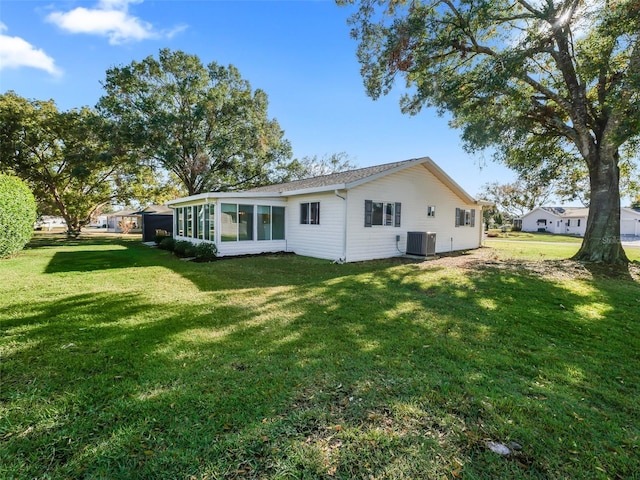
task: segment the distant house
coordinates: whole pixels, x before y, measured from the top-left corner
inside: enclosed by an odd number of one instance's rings
[[[547,232],[557,234],[567,234],[571,235],[584,236],[586,228],[589,211],[587,207],[538,207],[533,210],[522,217],[522,231],[535,232]],[[640,236],[640,211],[635,210],[628,208],[621,208],[621,235]]]
[[[141,213],[137,210],[129,209],[125,209],[116,212],[110,213],[106,215],[107,225],[106,223],[107,232],[117,233],[121,233],[125,231],[129,233],[142,233],[141,224],[142,218]]]
[[[286,251],[306,256],[349,262],[399,256],[407,253],[424,254],[478,248],[482,240],[482,202],[476,201],[429,158],[425,157],[258,188],[240,192],[212,192],[181,198],[167,203],[173,210],[173,238],[201,242],[215,242],[220,256]]]
[[[157,231],[164,231],[171,234],[173,230],[173,210],[165,205],[149,205],[138,212],[141,216],[142,240],[144,242],[149,242],[154,240]]]
[[[42,215],[44,216],[40,216],[34,224],[34,230],[47,230],[49,231],[55,228],[66,228],[67,226],[65,219],[60,216]]]

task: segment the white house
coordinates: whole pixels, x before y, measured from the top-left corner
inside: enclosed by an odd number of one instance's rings
[[[537,207],[522,217],[522,230],[530,232],[547,232],[557,234],[571,234],[581,236],[585,235],[589,209],[586,207]],[[621,235],[640,236],[640,211],[634,210],[630,208],[621,208]]]
[[[220,256],[286,251],[306,256],[349,262],[405,255],[409,243],[409,253],[436,253],[478,248],[482,240],[482,202],[477,201],[468,194],[428,157],[424,157],[253,189],[241,192],[205,193],[174,200],[166,204],[174,210],[174,238],[195,242],[215,242]]]

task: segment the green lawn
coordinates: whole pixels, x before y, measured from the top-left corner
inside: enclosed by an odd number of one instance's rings
[[[555,234],[540,232],[524,232],[518,231],[502,232],[498,229],[489,230],[489,235],[497,235],[493,237],[488,238],[505,239],[517,241],[533,241],[540,242],[563,243],[574,243],[578,244],[582,242],[582,237],[574,235],[569,235]]]
[[[342,265],[291,255],[231,259],[205,264],[189,263],[131,240],[87,238],[69,242],[41,240],[15,258],[0,261],[1,384],[0,389],[0,478],[183,479],[284,478],[445,479],[634,479],[640,471],[640,286],[637,264],[628,271],[588,270],[577,264],[555,260],[578,246],[530,244],[492,243],[483,260],[458,267],[444,259],[426,262],[391,260]],[[488,441],[522,446],[504,458],[490,450]],[[543,273],[531,269],[537,259]]]

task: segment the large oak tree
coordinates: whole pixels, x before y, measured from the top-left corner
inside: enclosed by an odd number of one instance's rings
[[[59,214],[66,220],[68,235],[78,235],[81,230],[101,208],[113,202],[126,202],[136,195],[134,190],[144,183],[145,166],[138,165],[114,137],[112,125],[90,108],[85,107],[68,111],[59,111],[53,101],[28,100],[12,92],[0,95],[0,171],[14,174],[27,182],[31,187],[38,202],[40,213]]]
[[[153,160],[177,177],[190,195],[211,191],[235,190],[286,179],[291,155],[290,145],[277,121],[268,117],[268,101],[266,93],[260,89],[254,90],[234,66],[223,67],[213,62],[205,67],[197,56],[162,48],[157,58],[150,56],[139,62],[134,61],[129,65],[108,69],[103,87],[106,93],[100,100],[98,107],[102,113],[117,122],[121,137],[128,138],[136,146],[141,161]]]
[[[628,261],[619,241],[620,223],[619,165],[625,154],[634,155],[640,132],[640,3],[636,0],[430,0],[337,0],[341,3],[354,3],[360,6],[351,19],[353,36],[359,41],[358,54],[368,94],[375,98],[390,91],[398,77],[403,77],[408,91],[400,104],[404,112],[415,114],[424,106],[435,106],[440,113],[451,112],[453,127],[461,128],[464,145],[469,151],[490,148],[495,150],[497,159],[523,172],[533,169],[571,168],[580,161],[589,172],[590,210],[586,233],[580,249],[574,258],[585,261],[624,263]]]

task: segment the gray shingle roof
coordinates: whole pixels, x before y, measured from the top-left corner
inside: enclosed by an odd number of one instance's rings
[[[412,159],[408,160],[363,168],[321,176],[284,183],[265,186],[246,190],[245,193],[272,192],[286,192],[337,185],[348,184],[360,180],[415,162],[420,159]]]
[[[588,216],[589,207],[540,207],[544,210],[561,217],[586,216]]]

